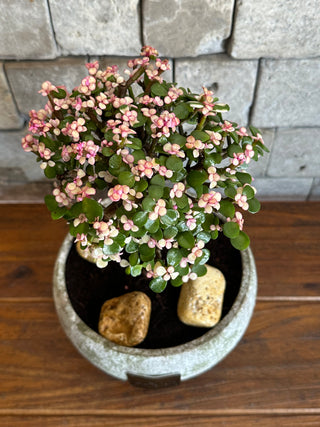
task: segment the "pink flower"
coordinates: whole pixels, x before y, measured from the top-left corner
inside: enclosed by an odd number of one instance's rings
[[[47,81],[46,80],[43,84],[42,82],[42,89],[37,93],[41,93],[43,95],[41,96],[46,96],[50,94],[51,91],[56,91],[58,90],[56,86],[54,86],[51,82]]]
[[[163,176],[167,178],[171,178],[173,175],[173,171],[168,169],[164,166],[161,166],[156,163],[154,164],[154,168],[159,174],[159,175]]]
[[[235,201],[239,207],[240,207],[244,210],[248,210],[249,206],[249,205],[247,202],[247,196],[242,194],[242,188],[238,188],[237,193],[235,197]]]
[[[149,213],[149,219],[152,220],[156,220],[160,215],[160,217],[166,215],[167,211],[166,207],[166,203],[165,200],[161,199],[159,199],[156,204],[153,211]]]
[[[219,210],[220,206],[221,194],[213,191],[210,193],[206,193],[202,195],[201,196],[198,202],[198,206],[202,208],[204,208],[205,212],[210,213],[212,213],[213,208],[217,210]]]
[[[179,182],[179,183],[174,184],[173,188],[170,191],[170,197],[173,198],[181,198],[183,196],[185,189],[185,185],[183,183]]]
[[[220,133],[212,131],[206,130],[206,133],[208,133],[210,137],[210,141],[215,145],[220,145],[222,139],[222,135]]]
[[[129,231],[132,230],[134,232],[139,230],[139,228],[135,225],[133,221],[129,219],[124,215],[122,215],[120,219],[121,223],[123,224],[123,228],[125,231]]]
[[[173,86],[169,89],[168,94],[164,99],[164,101],[166,104],[170,104],[180,97],[181,95],[182,97],[183,93],[182,89],[179,89],[174,86]]]
[[[181,147],[177,144],[172,144],[168,142],[163,146],[163,150],[168,153],[172,155],[176,155],[177,157],[184,158],[185,156],[185,155],[184,151],[180,150]]]
[[[130,190],[130,187],[126,185],[122,185],[118,184],[114,187],[109,189],[108,194],[108,196],[112,201],[116,202],[122,199],[123,200],[129,199],[128,198],[128,194]]]
[[[153,57],[157,57],[158,55],[158,51],[154,48],[148,45],[144,46],[143,46],[141,50],[141,56]]]
[[[243,137],[244,136],[248,136],[248,135],[247,131],[245,127],[241,127],[235,132],[239,135]]]
[[[224,122],[221,127],[222,127],[222,130],[226,132],[231,132],[235,130],[232,124],[228,121],[224,121]]]
[[[220,180],[220,177],[218,173],[216,172],[216,168],[214,166],[210,166],[207,170],[209,175],[208,180],[209,178],[210,184],[209,188],[214,188],[219,180]]]

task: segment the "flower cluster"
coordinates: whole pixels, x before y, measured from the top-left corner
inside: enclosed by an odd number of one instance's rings
[[[257,212],[260,207],[250,174],[245,171],[249,162],[256,161],[266,150],[260,132],[252,126],[248,129],[222,117],[222,113],[229,110],[228,106],[219,102],[212,92],[204,87],[199,95],[165,80],[166,73],[170,68],[169,60],[159,59],[157,50],[145,45],[139,58],[129,60],[125,78],[119,74],[117,66],[109,66],[104,70],[100,69],[98,61],[87,64],[88,74],[72,92],[48,82],[43,83],[40,93],[49,100],[42,110],[30,112],[29,132],[22,140],[23,149],[36,155],[46,177],[54,180],[54,191],[44,199],[54,219],[63,218],[68,222],[71,235],[100,267],[105,267],[109,261],[118,261],[133,277],[144,273],[150,280],[150,288],[159,293],[166,287],[168,281],[177,286],[206,272],[205,264],[209,257],[208,242],[222,232],[228,237],[235,248],[242,250],[248,246],[249,238],[243,230],[244,220],[241,211]]]

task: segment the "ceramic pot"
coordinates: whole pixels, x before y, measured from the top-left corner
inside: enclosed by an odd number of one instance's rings
[[[66,260],[74,238],[68,235],[65,239],[61,247],[55,264],[53,286],[54,303],[62,326],[66,334],[80,353],[94,365],[106,373],[121,380],[128,380],[135,385],[147,387],[159,387],[172,385],[201,374],[210,369],[219,362],[233,349],[243,336],[248,326],[254,309],[257,289],[257,280],[256,269],[253,254],[249,248],[241,252],[242,270],[242,279],[239,292],[229,312],[216,326],[200,337],[182,345],[163,349],[142,349],[126,347],[115,344],[101,336],[86,325],[75,312],[70,302],[66,288],[65,273]]]

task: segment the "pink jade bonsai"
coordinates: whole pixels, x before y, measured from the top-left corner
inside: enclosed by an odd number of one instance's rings
[[[148,45],[142,48],[141,57],[128,61],[127,80],[118,73],[117,66],[110,66],[100,71],[98,61],[87,64],[88,74],[70,94],[64,86],[55,86],[48,81],[43,84],[40,92],[49,99],[43,110],[30,112],[29,134],[22,139],[23,150],[35,153],[46,177],[54,180],[54,191],[44,199],[53,219],[63,218],[68,222],[71,234],[88,256],[94,259],[98,267],[106,267],[109,261],[118,261],[133,277],[144,273],[150,280],[150,288],[157,293],[163,291],[170,280],[173,287],[205,274],[209,253],[205,245],[222,231],[236,249],[243,250],[249,245],[249,238],[243,230],[244,221],[241,210],[257,213],[260,208],[250,174],[246,172],[246,165],[267,151],[259,131],[251,125],[249,130],[223,118],[222,113],[229,110],[228,105],[220,103],[205,86],[201,94],[195,94],[175,84],[163,80],[163,73],[170,69],[169,61],[160,59],[156,50]]]

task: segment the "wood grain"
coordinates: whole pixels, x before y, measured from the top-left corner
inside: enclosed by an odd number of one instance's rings
[[[207,373],[171,389],[149,390],[137,389],[125,382],[119,381],[101,372],[82,357],[66,337],[58,322],[51,295],[52,271],[57,252],[68,229],[63,221],[53,221],[44,205],[0,205],[0,400],[0,425],[5,427],[22,426],[116,426],[127,427],[156,425],[160,427],[225,425],[230,426],[320,426],[320,229],[319,202],[305,203],[263,203],[260,215],[246,215],[247,232],[250,236],[259,274],[259,293],[255,312],[247,332],[238,347],[218,365]]]
[[[279,302],[258,302],[253,319],[244,338],[234,351],[218,365],[206,374],[188,381],[177,387],[153,391],[138,389],[101,373],[78,354],[61,330],[51,303],[4,303],[0,304],[0,352],[1,356],[0,377],[0,408],[41,408],[82,410],[85,401],[87,410],[104,407],[108,401],[108,410],[181,410],[223,410],[227,412],[240,408],[270,409],[279,408],[318,408],[320,399],[320,303]]]

